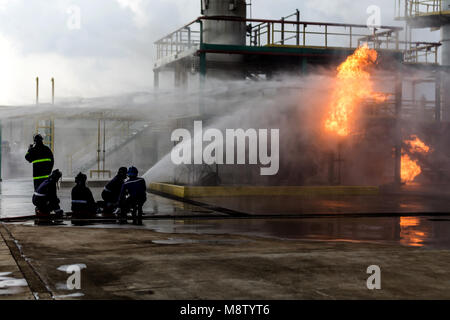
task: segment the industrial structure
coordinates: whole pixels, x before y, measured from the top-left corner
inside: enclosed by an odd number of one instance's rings
[[[252,80],[277,79],[278,75],[306,75],[317,67],[336,66],[361,45],[365,43],[379,52],[379,64],[383,70],[392,71],[388,93],[390,97],[384,108],[379,108],[376,122],[381,120],[389,129],[396,128],[394,181],[399,184],[401,179],[402,127],[408,127],[407,121],[419,121],[430,128],[434,135],[441,135],[446,128],[450,115],[450,100],[445,97],[447,82],[446,54],[445,29],[448,22],[448,1],[397,1],[395,9],[397,13],[405,12],[397,18],[407,21],[406,32],[402,27],[382,26],[375,28],[365,25],[305,21],[299,11],[278,20],[255,19],[247,17],[246,11],[249,4],[242,0],[218,1],[202,0],[202,16],[156,41],[156,59],[154,67],[155,87],[159,87],[161,74],[173,73],[175,87],[198,86],[202,88],[209,79],[243,79]],[[444,42],[411,41],[411,27],[442,27]],[[330,184],[341,183],[341,164],[343,160],[339,151],[335,150],[330,159]],[[205,105],[200,98],[199,117],[205,119],[219,116],[221,111]],[[442,64],[438,62],[442,50]],[[422,91],[433,92],[431,96]]]
[[[43,132],[48,145],[59,154],[57,166],[63,169],[66,175],[71,176],[79,171],[90,172],[92,177],[107,178],[115,167],[125,164],[119,160],[133,155],[129,162],[136,163],[142,172],[150,168],[170,152],[173,145],[169,138],[175,128],[192,128],[194,119],[201,119],[207,122],[219,118],[233,109],[239,109],[239,104],[225,110],[205,101],[202,92],[210,80],[229,81],[234,80],[254,82],[279,79],[287,74],[300,78],[313,73],[319,68],[334,68],[364,43],[379,52],[379,68],[384,71],[385,92],[390,98],[366,118],[373,127],[382,127],[385,132],[394,133],[395,141],[386,147],[381,157],[390,161],[390,149],[395,148],[394,160],[387,168],[389,178],[371,183],[401,182],[400,174],[402,146],[401,130],[410,127],[411,121],[419,123],[437,145],[445,143],[438,139],[446,134],[450,115],[450,99],[446,97],[448,85],[447,67],[450,63],[450,43],[446,37],[449,18],[448,1],[424,1],[396,0],[396,12],[399,20],[406,21],[406,29],[396,26],[380,26],[375,28],[365,25],[308,21],[305,14],[297,10],[292,14],[277,20],[249,18],[248,13],[251,4],[244,0],[202,0],[200,17],[163,37],[155,42],[154,83],[156,90],[152,93],[100,99],[84,99],[68,102],[69,106],[82,107],[87,104],[95,106],[95,110],[79,115],[64,111],[58,112],[58,104],[54,100],[55,83],[52,78],[53,99],[50,104],[39,103],[38,78],[37,85],[36,115],[31,115],[34,131]],[[282,173],[287,179],[262,181],[245,168],[215,165],[186,169],[184,178],[174,176],[173,180],[188,184],[199,184],[204,174],[195,174],[196,170],[219,176],[222,183],[230,184],[249,183],[280,184],[305,184],[310,180],[301,181],[288,172]],[[188,89],[198,95],[197,103],[191,103],[181,111],[170,112],[157,107],[164,101],[162,78],[167,76],[181,94]],[[328,170],[328,179],[317,183],[341,184],[354,182],[345,178],[346,174],[342,166],[350,161],[338,144],[320,165]],[[34,133],[17,127],[19,120],[24,128],[28,125],[18,115],[3,123],[3,139],[13,145],[19,136],[25,141]],[[443,42],[411,41],[411,29],[424,27],[442,28]],[[149,105],[153,108],[151,113],[134,115],[111,111],[107,107],[136,108]],[[67,140],[71,136],[81,136],[82,143]],[[445,177],[446,173],[432,172],[430,176]],[[259,92],[246,92],[246,96],[256,96]],[[9,160],[13,165],[18,160]]]

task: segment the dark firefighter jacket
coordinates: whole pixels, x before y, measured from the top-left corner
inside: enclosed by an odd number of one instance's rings
[[[46,179],[38,188],[36,192],[34,192],[33,199],[33,204],[38,207],[56,207],[59,205],[60,201],[57,196],[57,192],[56,181],[50,179]]]
[[[33,180],[39,180],[46,179],[51,174],[54,164],[54,159],[53,154],[49,147],[48,147],[43,144],[36,144],[28,150],[28,152],[25,157],[27,161],[33,164]]]
[[[132,178],[124,183],[121,190],[120,197],[120,201],[122,202],[126,200],[134,203],[143,204],[147,200],[146,191],[146,181],[142,178]]]
[[[91,190],[85,185],[77,184],[72,190],[71,194],[72,198],[72,202],[71,209],[74,212],[88,212],[95,213],[96,209],[96,203],[92,194]]]
[[[122,187],[124,183],[124,179],[117,175],[116,175],[105,187],[102,193],[102,197],[105,201],[110,203],[114,203],[118,202]]]

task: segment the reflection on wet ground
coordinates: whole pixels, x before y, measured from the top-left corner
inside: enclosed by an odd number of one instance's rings
[[[144,227],[158,232],[174,234],[228,234],[250,236],[269,237],[290,240],[352,241],[357,242],[371,242],[401,244],[407,246],[450,249],[450,219],[446,220],[429,217],[380,217],[358,218],[330,218],[283,219],[241,219],[219,220],[145,221]]]
[[[450,212],[450,197],[435,198],[415,195],[396,194],[396,195],[359,196],[319,197],[307,197],[283,196],[261,197],[250,196],[244,197],[206,197],[193,199],[204,203],[251,214],[264,215],[275,215],[279,214],[286,215],[317,214],[339,214],[408,213],[437,213]]]
[[[446,198],[422,197],[418,195],[410,196],[402,194],[359,197],[319,198],[272,197],[218,198],[206,198],[196,199],[209,204],[251,214],[268,215],[279,214],[281,218],[237,219],[224,218],[225,214],[158,196],[150,194],[144,210],[147,216],[173,216],[173,219],[165,219],[145,220],[143,226],[107,224],[90,224],[87,228],[142,228],[170,234],[227,234],[266,237],[291,240],[305,240],[371,242],[399,244],[408,246],[450,249],[450,212],[448,217],[441,214],[449,211],[450,199]],[[0,218],[31,215],[35,212],[31,203],[32,183],[25,180],[4,181],[1,186],[0,205]],[[70,208],[70,189],[62,189],[59,193],[63,209],[67,212]],[[366,217],[354,217],[342,216],[346,213],[371,213]],[[100,199],[101,188],[92,188],[95,198]],[[200,215],[211,216],[207,219],[197,219],[192,217]],[[177,238],[172,238],[165,244],[177,244]],[[392,213],[392,216],[378,216],[377,213]],[[420,213],[416,216],[405,216],[405,213]],[[287,216],[309,214],[304,218]],[[337,214],[333,217],[325,217],[320,214]],[[64,226],[71,226],[71,222],[64,222]],[[308,216],[317,213],[317,218]],[[33,226],[33,221],[24,223]]]

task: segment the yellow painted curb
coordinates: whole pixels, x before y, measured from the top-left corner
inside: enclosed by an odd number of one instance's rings
[[[379,188],[372,186],[291,186],[287,187],[283,186],[246,186],[202,187],[183,186],[161,183],[151,183],[149,187],[151,191],[159,192],[178,197],[183,198],[216,197],[228,197],[251,196],[306,196],[329,195],[358,196],[357,195],[379,195]]]

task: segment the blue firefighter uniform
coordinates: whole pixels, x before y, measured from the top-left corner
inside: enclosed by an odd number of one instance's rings
[[[121,192],[119,197],[120,209],[122,219],[126,218],[127,213],[131,210],[135,219],[136,212],[139,216],[140,219],[143,213],[142,208],[147,199],[146,190],[146,181],[142,178],[138,177],[138,172],[135,167],[131,167],[128,171],[129,180],[125,182],[122,187]]]
[[[71,194],[72,200],[71,211],[72,209],[72,216],[75,218],[87,218],[95,216],[97,208],[97,206],[93,196],[91,190],[86,186],[87,176],[81,173],[79,173],[75,179],[76,185],[72,190]]]
[[[47,179],[51,173],[54,165],[54,157],[52,152],[49,147],[44,145],[42,136],[36,135],[34,139],[36,143],[30,147],[27,154],[25,155],[25,159],[29,162],[33,164],[33,174],[34,188],[36,192],[41,183]]]
[[[33,196],[32,201],[36,208],[36,212],[38,216],[49,216],[51,211],[55,211],[55,213],[62,213],[59,205],[60,201],[57,195],[57,184],[61,176],[60,170],[55,170],[50,176],[50,177],[43,181],[34,193]]]
[[[121,194],[122,187],[127,176],[127,168],[121,167],[118,172],[116,176],[107,184],[102,192],[102,198],[106,204],[107,211],[113,211],[114,207],[118,204],[119,200],[120,192]]]

